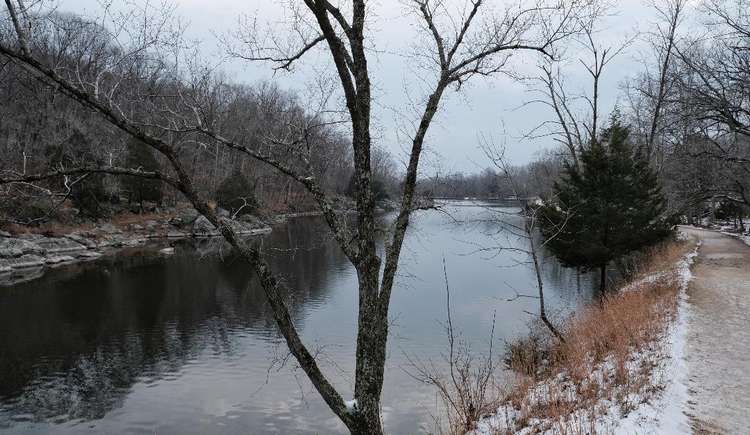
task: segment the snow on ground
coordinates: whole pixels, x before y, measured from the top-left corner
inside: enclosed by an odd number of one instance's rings
[[[520,413],[509,404],[501,405],[496,414],[479,421],[476,429],[466,435],[491,435],[508,433],[525,434],[540,433],[550,435],[566,433],[573,429],[575,433],[605,433],[617,435],[677,435],[689,432],[689,423],[684,411],[688,399],[687,382],[687,366],[684,358],[688,320],[690,313],[687,298],[687,288],[692,276],[690,268],[697,254],[698,246],[683,258],[676,266],[680,289],[676,320],[669,326],[663,341],[632,355],[627,370],[634,375],[647,363],[656,362],[652,378],[655,387],[664,389],[651,397],[642,397],[638,394],[628,394],[617,403],[602,399],[594,411],[578,410],[564,423],[539,421],[532,418],[525,422],[523,430],[514,430]],[[565,392],[564,400],[575,400],[576,390],[562,375],[535,386],[530,394],[532,402],[545,403],[555,399],[550,396],[550,391]],[[605,383],[613,375],[614,367],[607,361],[591,374],[592,382]],[[655,282],[669,272],[658,272],[629,285],[626,290],[634,290],[641,284]],[[623,408],[631,408],[623,418]],[[547,428],[539,432],[540,427]]]
[[[687,381],[687,366],[684,356],[686,344],[687,328],[690,313],[687,298],[687,288],[693,276],[690,268],[697,254],[699,245],[694,250],[683,258],[677,266],[680,282],[680,290],[677,315],[675,322],[670,326],[667,339],[668,356],[657,369],[665,384],[664,392],[650,403],[644,403],[617,424],[614,433],[624,435],[641,434],[678,435],[690,432],[688,419],[684,412],[688,398]]]
[[[721,232],[721,233],[727,235],[738,238],[739,239],[745,243],[745,244],[750,245],[750,234],[739,234],[734,232],[722,231]]]

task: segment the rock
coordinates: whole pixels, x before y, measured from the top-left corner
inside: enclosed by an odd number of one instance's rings
[[[46,258],[45,261],[46,264],[56,264],[75,261],[74,257],[68,256],[52,256]]]
[[[112,247],[116,248],[124,246],[123,240],[119,238],[111,236],[109,236],[99,240],[96,247],[99,248],[105,248]]]
[[[215,228],[213,224],[204,216],[199,216],[193,224],[193,233],[198,234],[204,234],[214,232]]]
[[[144,224],[147,230],[152,230],[158,227],[159,225],[160,224],[156,221],[154,220],[147,220]]]
[[[45,262],[44,258],[38,255],[29,254],[25,254],[19,257],[0,259],[0,268],[4,268],[9,267],[13,269],[19,269],[43,266]]]
[[[180,227],[184,225],[184,223],[181,218],[177,217],[172,217],[168,222],[169,224],[173,226]]]
[[[0,230],[0,237],[9,238],[13,236],[8,232]]]
[[[226,218],[230,217],[230,215],[229,211],[226,210],[220,207],[216,209],[216,212],[217,216]]]
[[[0,258],[9,258],[20,257],[26,254],[43,256],[46,252],[42,247],[31,241],[18,238],[0,238]]]
[[[17,236],[16,238],[24,240],[33,242],[40,239],[44,238],[45,236],[40,234],[30,233],[25,233]]]
[[[197,220],[199,216],[198,212],[193,209],[185,209],[178,212],[176,217],[172,219],[179,222],[179,226],[186,226],[192,224]]]
[[[37,245],[44,249],[47,254],[55,254],[80,251],[88,249],[85,245],[66,237],[56,238],[49,237],[41,239],[35,242]]]
[[[136,237],[132,237],[134,238],[129,238],[122,240],[122,244],[125,246],[131,246],[129,247],[138,246],[146,243],[147,239],[146,238]]]
[[[133,224],[130,226],[132,230],[137,231],[142,230],[144,227],[138,224]]]
[[[76,258],[87,259],[95,259],[101,257],[102,255],[101,253],[94,251],[86,251],[79,253]]]
[[[98,245],[94,241],[87,238],[77,233],[72,233],[64,236],[64,237],[82,245],[88,249],[94,249]]]
[[[167,234],[167,238],[171,238],[175,239],[180,238],[186,238],[188,235],[186,233],[177,231],[172,231],[174,232],[168,232]]]
[[[110,223],[105,223],[98,227],[97,229],[101,232],[109,234],[113,234],[118,232],[117,228],[112,224]]]
[[[170,255],[174,254],[175,250],[173,247],[168,247],[160,250],[159,253],[163,255]]]

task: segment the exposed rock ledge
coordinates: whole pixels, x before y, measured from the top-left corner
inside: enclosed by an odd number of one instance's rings
[[[0,282],[14,282],[6,276],[17,272],[39,276],[43,273],[32,273],[37,269],[90,260],[98,258],[106,252],[113,252],[120,248],[141,246],[150,241],[216,237],[221,235],[207,219],[192,212],[187,212],[166,222],[148,221],[138,224],[116,226],[108,222],[87,230],[80,230],[54,237],[40,234],[22,234],[14,235],[0,230]],[[244,216],[238,220],[229,220],[230,224],[237,233],[244,236],[253,236],[270,233],[272,228],[254,216]]]

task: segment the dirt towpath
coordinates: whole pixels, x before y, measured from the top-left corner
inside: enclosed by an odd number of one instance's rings
[[[689,227],[682,227],[684,232],[702,242],[697,260],[693,268],[694,279],[687,290],[690,312],[688,320],[687,343],[685,351],[688,373],[687,383],[689,398],[686,411],[694,434],[750,434],[750,246],[735,238],[721,233]]]

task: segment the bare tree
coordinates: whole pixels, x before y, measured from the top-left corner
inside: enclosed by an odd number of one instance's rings
[[[547,315],[544,296],[544,288],[540,256],[540,251],[554,236],[544,240],[538,241],[539,231],[538,223],[540,218],[537,212],[538,207],[534,204],[522,204],[521,214],[523,221],[520,226],[505,222],[504,227],[511,231],[513,235],[520,238],[527,244],[528,248],[515,248],[530,257],[530,264],[535,274],[537,290],[537,298],[539,302],[539,318],[554,336],[564,343],[564,337],[549,319]],[[512,187],[516,198],[528,198],[528,192],[518,183],[512,167],[505,157],[505,150],[484,140],[483,150],[494,166],[499,169],[501,176],[507,180]],[[529,295],[517,294],[517,298]],[[508,249],[499,245],[498,249]]]
[[[531,90],[541,96],[528,102],[532,104],[541,104],[550,108],[554,114],[554,119],[543,122],[526,135],[527,138],[551,137],[565,148],[568,155],[568,161],[576,168],[579,164],[578,151],[587,146],[597,135],[601,118],[600,97],[600,82],[606,66],[627,48],[632,39],[615,46],[601,46],[596,40],[596,20],[592,19],[583,25],[579,43],[590,57],[579,57],[578,61],[591,79],[591,92],[579,94],[567,90],[562,66],[554,58],[548,58],[539,66],[541,74],[532,80],[539,84]],[[584,101],[586,108],[583,115],[577,104],[579,100]],[[597,16],[603,14],[603,5],[601,10],[597,11]]]
[[[657,12],[663,23],[657,23],[655,32],[651,39],[659,65],[657,72],[656,88],[643,93],[653,101],[653,111],[649,128],[645,143],[646,148],[645,152],[648,157],[652,155],[662,116],[662,111],[669,93],[671,84],[671,73],[670,69],[676,44],[677,30],[682,18],[686,4],[686,0],[672,0],[662,3],[654,3],[653,7]]]
[[[644,153],[653,163],[658,172],[662,171],[666,154],[671,153],[671,149],[683,134],[678,127],[688,117],[689,109],[680,105],[676,77],[681,73],[677,54],[679,39],[678,29],[686,17],[687,2],[683,0],[670,0],[661,2],[652,2],[650,7],[656,14],[656,21],[651,29],[644,33],[643,39],[649,47],[644,54],[644,71],[625,83],[625,95],[633,129],[638,138],[638,152]]]
[[[682,150],[692,159],[703,162],[695,177],[702,177],[706,167],[713,167],[716,171],[714,179],[702,186],[698,196],[701,201],[716,199],[749,205],[747,192],[750,188],[750,112],[748,82],[750,74],[750,6],[747,2],[731,0],[712,0],[704,2],[702,9],[705,15],[707,33],[675,45],[673,49],[679,62],[679,69],[673,79],[678,93],[675,98],[685,110],[681,114],[681,123],[688,127],[682,136],[682,142],[693,145]]]
[[[432,41],[428,55],[437,71],[418,124],[413,133],[399,210],[381,260],[377,252],[372,164],[371,111],[373,102],[367,45],[368,6],[364,0],[351,0],[346,11],[327,0],[303,0],[303,4],[294,4],[295,26],[291,29],[292,47],[274,40],[268,46],[258,33],[250,32],[246,37],[247,59],[271,62],[276,69],[290,69],[313,49],[324,46],[332,61],[344,99],[351,135],[357,216],[354,228],[350,228],[332,207],[331,201],[306,162],[304,134],[252,143],[216,130],[211,111],[200,93],[188,92],[206,81],[200,76],[186,87],[170,86],[169,97],[157,98],[142,88],[122,89],[128,70],[120,65],[141,66],[137,73],[146,77],[150,67],[170,67],[160,60],[166,59],[162,21],[140,28],[130,46],[103,54],[102,66],[94,76],[81,75],[79,68],[63,69],[35,55],[33,27],[17,26],[15,47],[7,41],[0,42],[0,53],[47,85],[100,115],[103,120],[152,148],[168,163],[169,173],[150,173],[146,175],[166,181],[180,191],[198,212],[207,218],[239,253],[257,275],[288,348],[328,406],[354,434],[383,434],[380,407],[388,333],[388,311],[401,251],[411,212],[420,158],[428,131],[445,93],[453,84],[456,88],[476,76],[487,76],[503,71],[512,54],[523,49],[551,57],[555,45],[581,29],[581,17],[589,13],[592,0],[538,1],[508,8],[500,14],[482,14],[484,3],[480,0],[470,0],[462,13],[452,14],[441,1],[413,0],[408,3]],[[357,271],[359,296],[354,402],[346,402],[320,368],[314,356],[302,342],[287,310],[284,285],[271,271],[258,250],[240,240],[226,218],[220,218],[199,193],[181,155],[179,141],[188,139],[234,152],[266,164],[303,187],[316,202],[338,244]],[[300,166],[287,164],[273,153],[278,149],[299,153]],[[137,104],[148,103],[148,117],[126,109],[124,101]],[[105,166],[95,170],[116,175],[131,171]],[[3,180],[7,182],[24,182],[50,174],[42,174]],[[19,19],[13,0],[6,0],[7,12]],[[168,77],[178,84],[184,75],[176,70]],[[152,56],[151,62],[138,64],[129,60]],[[120,24],[134,23],[133,17],[125,16]]]

